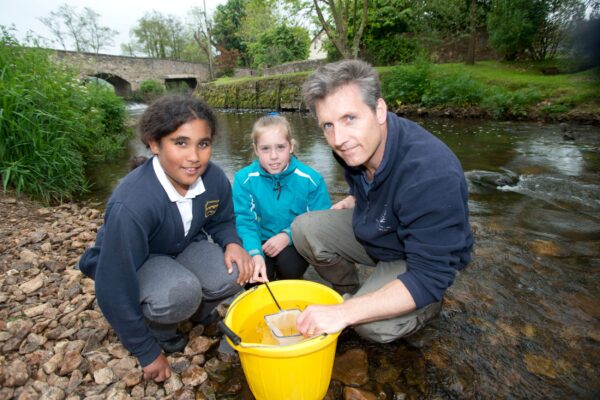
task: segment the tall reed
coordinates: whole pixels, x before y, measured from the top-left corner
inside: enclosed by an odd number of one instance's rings
[[[88,163],[109,157],[119,150],[127,136],[125,125],[126,114],[123,101],[107,89],[84,85],[78,80],[76,72],[63,65],[54,63],[47,50],[22,47],[7,30],[2,28],[0,32],[0,173],[3,189],[13,189],[18,193],[22,192],[46,203],[60,202],[75,198],[87,190],[85,168]]]

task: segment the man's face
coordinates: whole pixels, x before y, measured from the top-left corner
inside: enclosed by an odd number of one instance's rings
[[[375,112],[363,101],[358,87],[354,84],[349,84],[339,88],[315,104],[315,111],[318,123],[325,135],[326,140],[335,152],[344,160],[347,165],[355,167],[362,165],[366,167],[368,173],[372,176],[382,160],[387,132],[387,108],[382,98],[378,100]]]

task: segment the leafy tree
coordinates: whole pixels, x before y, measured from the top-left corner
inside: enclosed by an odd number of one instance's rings
[[[245,9],[246,0],[228,0],[227,3],[217,6],[213,19],[213,25],[212,34],[218,48],[222,48],[230,51],[235,49],[240,58],[244,66],[249,66],[249,59],[246,55],[247,51],[246,47],[238,33],[239,33],[243,20],[246,14]]]
[[[97,53],[102,49],[112,45],[114,38],[119,32],[104,26],[100,25],[98,21],[101,15],[86,6],[81,14],[74,8],[64,3],[55,11],[50,12],[49,16],[39,19],[51,32],[60,45],[67,51],[69,39],[77,52],[93,52]]]
[[[576,27],[582,23],[585,13],[585,2],[581,0],[547,0],[542,2],[543,10],[545,10],[545,17],[541,26],[539,26],[529,50],[532,59],[542,61],[548,58],[554,58],[558,52],[559,46],[564,45],[571,46],[568,42],[569,37]]]
[[[411,23],[413,11],[409,1],[403,0],[371,0],[368,12],[368,19],[369,23],[365,28],[361,45],[361,52],[364,58],[377,65],[388,65],[403,61],[410,61],[414,58],[415,48],[414,39],[411,38]]]
[[[304,28],[298,27],[289,27],[284,24],[267,31],[259,35],[258,40],[250,45],[250,49],[254,62],[255,67],[264,65],[269,67],[291,61],[298,60],[303,60],[307,58],[309,53],[310,41],[308,33]]]
[[[181,21],[176,16],[165,16],[155,11],[146,14],[138,21],[138,25],[131,30],[136,40],[136,47],[141,49],[144,53],[151,57],[157,58],[176,59],[181,59],[186,40],[185,29]]]
[[[319,20],[329,39],[344,59],[357,58],[363,33],[367,24],[368,0],[313,0],[313,4]],[[349,34],[353,38],[351,43],[349,43]]]
[[[576,23],[582,21],[585,10],[585,3],[581,0],[495,0],[488,16],[488,29],[492,46],[504,55],[505,59],[512,60],[526,54],[534,60],[540,61],[545,59],[554,57],[560,45],[564,43],[569,34],[573,29]]]

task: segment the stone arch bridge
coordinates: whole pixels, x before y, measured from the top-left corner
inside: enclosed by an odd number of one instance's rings
[[[166,88],[185,83],[190,89],[194,89],[199,82],[204,82],[209,79],[208,65],[195,63],[162,59],[123,56],[55,50],[56,59],[80,70],[81,74],[90,77],[96,77],[107,81],[113,85],[117,95],[127,98],[131,96],[132,92],[139,89],[141,83],[146,80],[155,80],[163,83]]]

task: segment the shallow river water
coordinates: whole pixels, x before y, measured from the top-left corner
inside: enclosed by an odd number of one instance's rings
[[[447,295],[441,315],[420,333],[411,338],[384,345],[373,345],[360,340],[351,331],[340,336],[338,353],[357,346],[368,350],[370,382],[364,387],[382,398],[427,398],[599,399],[600,393],[600,131],[598,127],[527,123],[424,119],[417,121],[445,141],[459,157],[469,182],[471,222],[476,240],[473,262],[457,278]],[[334,199],[340,198],[346,191],[343,175],[316,125],[308,114],[290,113],[289,118],[300,144],[298,157],[322,174]],[[213,160],[222,166],[230,178],[253,158],[248,135],[253,122],[260,114],[253,112],[219,112],[220,132],[213,151]],[[90,173],[95,186],[90,198],[102,204],[119,178],[125,174],[128,155],[108,165],[97,166]],[[143,154],[145,149],[132,140],[130,153]],[[567,140],[562,137],[566,128],[575,140]]]

